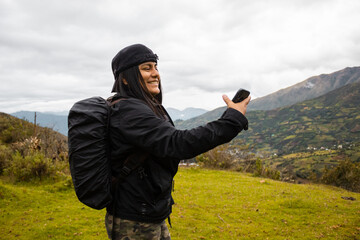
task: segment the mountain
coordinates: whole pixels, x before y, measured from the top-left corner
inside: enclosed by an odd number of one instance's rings
[[[67,115],[62,115],[60,114],[58,115],[46,113],[36,112],[36,122],[39,126],[51,128],[52,129],[59,132],[64,135],[67,136],[68,127],[67,124]],[[21,119],[24,119],[34,124],[34,120],[35,112],[27,111],[20,111],[18,112],[12,113],[11,115]]]
[[[183,110],[182,111],[174,108],[166,108],[167,111],[172,119],[172,120],[176,120],[180,119],[183,120],[187,120],[203,114],[207,112],[208,111],[200,108],[187,108]]]
[[[225,111],[226,107],[221,107],[214,110],[210,111],[209,111],[203,114],[193,118],[187,120],[183,120],[179,119],[174,121],[175,126],[179,129],[189,129],[202,125],[206,124],[208,122],[218,119],[224,111]]]
[[[360,82],[360,67],[349,67],[342,70],[329,74],[322,74],[318,76],[314,76],[307,79],[299,83],[271,94],[264,97],[258,98],[252,101],[249,105],[249,110],[269,110],[284,106],[290,105],[317,97],[325,94],[336,89],[354,82]]]
[[[238,138],[245,139],[245,141],[259,150],[266,150],[278,152],[280,154],[303,151],[309,148],[331,148],[335,146],[356,143],[360,143],[360,82],[347,85],[317,98],[309,100],[289,106],[267,111],[252,111],[247,114],[249,122],[249,130],[241,133]]]
[[[260,98],[251,101],[248,107],[248,112],[258,110],[269,110],[294,104],[300,102],[318,97],[346,85],[351,83],[360,82],[360,67],[349,67],[342,70],[329,74],[322,74],[318,76],[311,77],[297,84]],[[175,121],[175,125],[180,129],[188,129],[202,125],[219,118],[226,108],[227,107],[221,107],[186,121]]]
[[[69,112],[70,111],[61,111],[57,112],[51,111],[47,111],[49,112],[42,112],[45,114],[55,115],[64,116],[68,116]]]

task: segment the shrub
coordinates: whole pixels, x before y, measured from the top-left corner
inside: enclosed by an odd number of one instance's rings
[[[255,163],[255,170],[253,171],[253,175],[257,177],[263,177],[270,178],[276,180],[280,180],[280,172],[276,170],[273,170],[263,166],[262,161],[259,159],[257,159]]]
[[[344,160],[337,166],[331,169],[325,168],[324,173],[321,179],[322,184],[323,183],[328,184],[340,187],[351,191],[360,192],[360,163],[352,163],[352,162],[348,160]]]
[[[41,150],[45,155],[47,157],[53,159],[62,160],[66,160],[67,158],[68,147],[67,143],[67,139],[65,138],[60,134],[55,132],[50,128],[40,128],[39,131],[38,138],[41,139],[39,146],[40,146]]]
[[[198,156],[196,160],[202,167],[216,169],[234,169],[232,170],[247,172],[252,173],[256,176],[260,176],[278,180],[280,179],[280,173],[279,171],[264,167],[261,160],[258,158],[256,159],[254,154],[251,153],[248,146],[244,145],[232,146],[228,144],[224,144]]]
[[[228,150],[228,145],[221,145],[207,152],[200,155],[196,158],[196,160],[201,166],[206,168],[223,169],[229,169],[233,167],[233,163],[234,161],[229,151]]]
[[[33,128],[31,123],[19,119],[13,118],[9,118],[5,117],[7,118],[1,118],[4,122],[1,129],[0,130],[0,141],[6,144],[10,144],[14,142],[20,141],[22,139],[29,137],[33,134]],[[0,117],[2,117],[1,114]]]
[[[38,136],[32,136],[21,141],[15,142],[12,145],[13,150],[20,152],[21,155],[24,156],[31,154],[31,152],[36,151],[43,153],[45,157],[64,161],[68,159],[67,152],[67,144],[66,140],[58,136],[60,135],[55,133],[51,134],[50,129],[46,128],[43,128],[42,133]]]
[[[64,162],[60,163],[61,162],[56,162],[50,159],[45,157],[43,153],[37,152],[33,152],[23,157],[19,152],[12,155],[12,158],[7,167],[4,171],[5,173],[16,181],[28,181],[37,179],[41,180],[45,178],[49,178],[50,177],[55,178],[61,174],[66,168]]]
[[[14,152],[18,152],[23,156],[29,155],[35,151],[37,151],[41,150],[41,141],[39,138],[35,137],[30,137],[20,141],[16,142],[12,144],[12,149],[13,147]]]
[[[4,170],[7,166],[8,162],[9,164],[9,160],[11,157],[11,149],[10,149],[4,145],[0,145],[0,175],[2,175]]]

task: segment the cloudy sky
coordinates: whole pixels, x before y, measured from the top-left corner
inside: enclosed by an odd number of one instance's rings
[[[183,1],[159,0],[120,0],[91,1],[79,0],[48,1],[32,0],[0,0],[0,111],[9,113],[20,110],[39,111],[67,111],[75,101],[92,96],[109,96],[113,81],[110,65],[111,59],[122,48],[134,43],[143,43],[159,55],[159,68],[162,79],[165,106],[181,109],[188,107],[198,107],[210,110],[224,105],[221,96],[224,92],[231,97],[239,87],[250,90],[253,98],[261,97],[304,80],[309,77],[325,73],[330,73],[348,67],[360,65],[360,1],[356,0],[337,1],[333,0],[275,0],[271,1],[217,0]]]

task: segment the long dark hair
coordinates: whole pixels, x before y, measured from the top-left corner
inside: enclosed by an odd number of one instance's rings
[[[165,118],[165,113],[161,107],[162,101],[162,94],[161,81],[159,78],[159,85],[160,93],[154,96],[147,90],[146,84],[141,74],[138,66],[134,66],[122,72],[121,72],[115,82],[112,92],[116,92],[122,96],[128,96],[137,98],[143,100],[152,110],[156,115],[162,118]],[[122,78],[126,80],[127,84],[122,81]]]

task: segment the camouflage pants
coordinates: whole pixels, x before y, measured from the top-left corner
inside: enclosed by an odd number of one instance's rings
[[[165,222],[159,223],[144,223],[116,218],[106,212],[105,220],[105,224],[109,239],[112,239],[112,234],[115,235],[113,239],[118,240],[145,240],[143,239],[150,240],[171,240],[170,234]],[[112,230],[114,226],[114,231]]]

